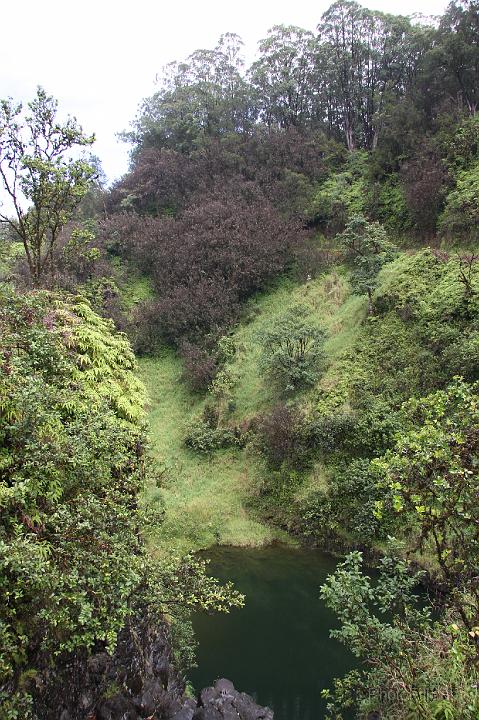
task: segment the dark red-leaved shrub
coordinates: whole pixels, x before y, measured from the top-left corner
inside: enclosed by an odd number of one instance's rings
[[[193,162],[183,154],[170,149],[147,148],[139,151],[131,171],[115,184],[110,192],[108,204],[110,210],[116,211],[122,208],[142,213],[157,214],[174,214],[182,209],[198,182],[198,172]]]
[[[171,149],[147,146],[136,151],[131,171],[112,187],[108,200],[108,210],[112,213],[127,209],[150,215],[179,214],[187,207],[203,201],[205,195],[215,194],[219,187],[235,195],[238,187],[252,182],[261,194],[284,214],[290,213],[301,199],[305,184],[319,182],[327,177],[332,167],[338,166],[344,158],[344,149],[322,133],[293,127],[268,131],[258,127],[254,133],[204,138],[199,148],[188,155]]]
[[[445,199],[449,179],[447,168],[435,151],[425,147],[417,157],[402,166],[401,176],[407,205],[414,223],[420,231],[433,235],[436,229],[437,220]]]
[[[248,202],[242,197],[221,196],[213,198],[205,198],[203,202],[188,208],[176,219],[169,217],[141,217],[131,214],[119,214],[103,224],[101,234],[106,247],[135,263],[141,271],[149,275],[155,288],[157,299],[145,307],[137,309],[139,323],[144,326],[145,334],[155,338],[159,336],[178,347],[183,340],[196,341],[211,333],[217,335],[237,317],[242,302],[253,293],[262,289],[273,278],[285,270],[291,261],[294,249],[303,237],[301,226],[291,220],[287,220],[268,202],[257,197]],[[145,347],[145,339],[139,343]]]
[[[260,418],[258,425],[258,434],[262,450],[272,468],[278,470],[283,463],[300,468],[308,463],[309,453],[307,433],[303,418],[295,408],[278,403],[271,411]]]
[[[218,364],[216,356],[213,352],[207,350],[192,343],[184,342],[181,347],[181,355],[183,362],[183,378],[188,384],[194,392],[205,392],[215,377],[218,371]]]

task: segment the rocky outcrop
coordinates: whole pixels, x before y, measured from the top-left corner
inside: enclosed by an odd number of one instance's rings
[[[229,680],[218,680],[214,687],[202,690],[198,700],[185,697],[185,686],[172,661],[171,644],[167,625],[158,626],[142,620],[126,627],[119,637],[115,653],[111,656],[102,649],[88,656],[80,654],[63,658],[50,667],[44,664],[44,670],[36,676],[30,689],[34,699],[34,720],[273,720],[272,710],[258,706],[250,696],[237,691]]]
[[[214,687],[201,690],[199,704],[192,717],[193,720],[273,720],[273,713],[271,709],[257,705],[249,695],[237,691],[231,681],[224,679],[216,680]]]

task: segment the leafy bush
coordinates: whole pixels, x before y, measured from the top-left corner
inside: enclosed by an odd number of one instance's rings
[[[257,427],[260,446],[272,468],[279,469],[283,463],[298,469],[307,466],[311,449],[308,445],[308,429],[304,419],[298,409],[279,403],[271,411],[260,418]]]
[[[361,553],[355,552],[350,554],[321,588],[322,598],[337,616],[341,624],[340,628],[331,631],[331,635],[347,646],[362,663],[362,669],[354,670],[335,682],[334,692],[327,690],[322,693],[328,702],[328,717],[337,718],[345,711],[355,710],[355,717],[363,719],[379,716],[400,720],[419,718],[426,720],[441,720],[457,718],[463,720],[476,720],[479,710],[477,684],[479,679],[473,644],[453,616],[446,614],[433,624],[430,605],[418,596],[418,586],[423,577],[422,573],[412,573],[406,563],[393,554],[389,554],[380,562],[377,575],[374,579],[364,573]]]
[[[314,416],[310,421],[309,428],[312,440],[316,451],[321,454],[327,454],[343,448],[354,427],[354,419],[351,413],[342,412],[338,412],[333,414],[323,414]]]
[[[218,371],[218,367],[216,359],[210,352],[192,343],[184,342],[181,348],[181,355],[183,362],[183,378],[195,392],[205,392],[208,388],[216,376]]]
[[[446,165],[435,149],[427,146],[409,161],[403,164],[401,174],[405,198],[412,221],[418,230],[431,235],[435,232],[439,215],[442,209],[447,192],[449,178]]]
[[[213,395],[219,398],[228,394],[234,383],[224,365],[233,358],[236,351],[235,343],[231,336],[226,335],[219,338],[215,343],[211,337],[205,339],[204,347],[185,341],[181,346],[181,355],[184,365],[183,378],[195,392],[205,392],[210,388]]]
[[[289,392],[304,386],[315,384],[325,360],[323,348],[325,332],[310,320],[311,311],[308,307],[301,305],[295,305],[277,318],[273,323],[271,327],[258,333],[258,339],[262,346],[262,354],[260,360],[260,368],[263,373],[274,380],[283,391]]]
[[[411,229],[412,223],[411,214],[406,201],[404,188],[397,174],[393,174],[374,184],[371,188],[368,196],[367,207],[368,214],[380,222],[390,231],[402,233]]]
[[[326,178],[331,167],[337,166],[346,154],[341,145],[326,137],[323,133],[290,127],[277,129],[269,128],[267,132],[257,126],[254,131],[239,135],[231,133],[220,138],[203,137],[201,145],[188,155],[178,149],[143,147],[134,153],[132,171],[123,177],[113,188],[110,199],[110,207],[115,213],[121,208],[151,215],[179,215],[188,205],[197,204],[199,197],[221,191],[234,195],[240,186],[265,198],[283,213],[301,213],[305,202],[309,197],[312,184]]]
[[[140,579],[136,536],[131,504],[143,481],[143,388],[134,375],[134,359],[125,338],[111,335],[109,324],[101,320],[84,304],[69,305],[43,294],[3,300],[0,308],[1,344],[3,371],[1,379],[0,434],[2,451],[0,504],[2,508],[0,577],[2,586],[1,621],[5,641],[2,652],[3,679],[14,680],[16,669],[32,653],[43,651],[58,653],[103,640],[110,648],[129,611],[128,596]],[[131,555],[132,563],[124,562]]]
[[[367,168],[367,157],[366,153],[358,151],[348,157],[346,168],[333,175],[320,185],[311,202],[307,212],[310,222],[322,226],[331,234],[342,231],[352,215],[363,214],[366,208],[367,186],[366,180]]]
[[[231,446],[238,446],[242,444],[242,436],[239,429],[233,428],[219,427],[219,414],[217,409],[207,404],[204,409],[203,416],[199,419],[192,422],[188,428],[184,441],[186,446],[198,453],[203,454],[209,454],[218,449]]]
[[[390,498],[378,505],[377,516],[400,517],[402,534],[410,551],[431,553],[434,558],[436,578],[469,633],[479,634],[479,590],[477,586],[477,568],[479,541],[479,510],[477,502],[477,439],[479,435],[479,385],[469,385],[460,379],[456,379],[447,389],[407,402],[403,408],[403,422],[394,447],[382,457],[373,461],[374,469],[382,479],[383,484],[390,492]]]
[[[344,436],[344,440],[341,446],[343,452],[347,452],[354,456],[371,458],[383,454],[392,444],[396,434],[400,428],[400,423],[397,411],[382,397],[372,397],[364,392],[355,406],[354,411],[349,417],[351,424],[349,430]]]
[[[461,235],[472,240],[477,240],[478,236],[479,216],[479,162],[467,170],[460,171],[457,176],[456,186],[447,196],[445,206],[439,220],[439,227],[442,232],[450,236]]]
[[[339,539],[351,544],[368,545],[385,539],[391,528],[386,522],[382,522],[375,514],[377,503],[383,500],[387,492],[378,484],[378,478],[367,459],[357,459],[347,463],[341,463],[339,467],[333,468],[328,479],[327,488],[310,494],[301,504],[301,533],[320,540]]]
[[[393,447],[382,456],[371,461],[356,461],[345,468],[341,476],[331,480],[328,493],[318,499],[316,511],[309,520],[318,525],[321,534],[335,523],[341,531],[353,529],[353,539],[382,539],[385,533],[396,538],[379,565],[379,576],[372,581],[362,570],[360,553],[351,553],[322,588],[322,597],[339,618],[342,626],[331,634],[348,646],[364,665],[364,671],[354,671],[336,682],[334,694],[326,693],[332,718],[346,708],[355,708],[360,718],[379,711],[399,720],[412,717],[437,718],[475,718],[479,710],[477,691],[477,660],[479,652],[479,595],[477,585],[477,562],[479,545],[477,495],[477,438],[479,434],[479,387],[457,378],[446,389],[409,401],[403,406],[400,417],[401,423]],[[440,607],[432,608],[423,596],[420,601],[415,590],[425,573],[415,573],[418,561],[427,561],[430,579],[440,594]],[[371,527],[378,522],[380,534],[368,534],[368,519]]]
[[[474,115],[464,116],[453,128],[442,134],[441,140],[441,144],[446,163],[450,172],[455,176],[460,172],[468,169],[475,165],[479,156],[479,119],[475,113]]]
[[[355,293],[368,295],[370,313],[372,313],[372,295],[377,283],[377,276],[382,266],[393,259],[396,253],[394,245],[389,241],[384,227],[377,222],[368,222],[363,215],[355,215],[350,218],[344,230],[338,237],[338,241],[349,257],[353,259],[354,269],[351,278],[351,283]]]
[[[341,373],[348,387],[348,396],[355,408],[362,408],[362,398],[381,396],[384,402],[393,409],[398,409],[402,402],[413,395],[423,395],[432,390],[446,385],[453,374],[461,374],[471,381],[478,379],[479,368],[476,351],[478,334],[477,313],[479,306],[479,262],[472,261],[472,256],[452,256],[428,249],[415,253],[403,254],[394,261],[384,266],[379,275],[377,288],[373,296],[374,316],[368,318],[353,347],[344,357],[341,364]]]
[[[185,437],[185,445],[194,451],[200,454],[209,454],[219,449],[236,445],[240,445],[240,438],[238,433],[228,428],[212,428],[204,422],[199,421],[190,426]]]

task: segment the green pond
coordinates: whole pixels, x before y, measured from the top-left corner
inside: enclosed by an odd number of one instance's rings
[[[260,705],[267,705],[274,710],[275,720],[321,720],[324,715],[324,701],[320,698],[321,689],[330,686],[334,677],[340,676],[353,667],[354,660],[344,647],[329,637],[329,629],[335,626],[335,618],[319,599],[319,588],[336,564],[333,558],[317,550],[299,549],[282,546],[254,549],[220,547],[208,552],[211,574],[222,580],[232,579],[237,588],[246,595],[245,607],[225,615],[195,615],[193,622],[199,644],[197,668],[190,673],[190,679],[196,689],[211,685],[219,676],[232,680],[238,690],[250,693]]]

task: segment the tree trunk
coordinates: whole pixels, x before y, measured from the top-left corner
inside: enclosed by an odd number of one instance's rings
[[[348,125],[346,125],[345,130],[346,141],[348,150],[351,152],[355,150],[355,145],[352,128]]]
[[[372,292],[371,288],[367,288],[368,300],[368,316],[370,316],[374,315],[374,309],[372,299]]]

